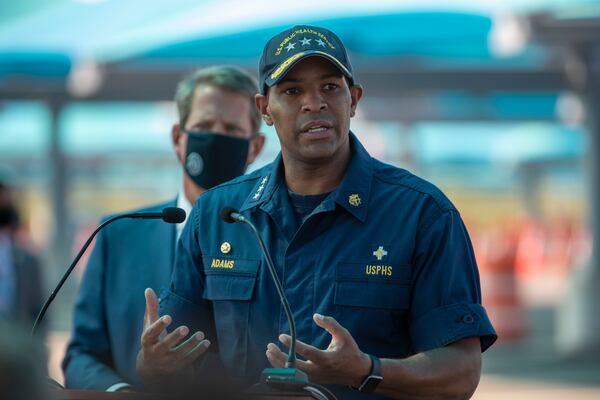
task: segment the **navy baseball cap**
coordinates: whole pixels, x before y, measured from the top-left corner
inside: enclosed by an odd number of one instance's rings
[[[320,56],[329,60],[353,83],[353,71],[345,47],[337,35],[325,28],[306,25],[298,25],[279,33],[270,39],[265,46],[259,64],[259,81],[261,93],[265,94],[268,87],[275,85],[293,66],[306,57],[315,56]]]

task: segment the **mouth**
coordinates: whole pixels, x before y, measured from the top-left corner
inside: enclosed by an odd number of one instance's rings
[[[307,135],[314,138],[319,138],[328,136],[333,130],[333,125],[330,121],[319,120],[317,121],[311,121],[305,124],[301,127],[300,134]]]

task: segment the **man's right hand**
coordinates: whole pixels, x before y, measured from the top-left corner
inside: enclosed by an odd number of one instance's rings
[[[158,383],[161,379],[174,375],[193,363],[199,356],[206,352],[210,345],[209,341],[204,339],[204,334],[199,331],[182,343],[189,330],[186,326],[180,326],[167,335],[166,328],[172,321],[170,316],[166,315],[159,318],[158,311],[158,298],[152,289],[148,288],[144,292],[146,303],[143,332],[141,338],[141,349],[138,353],[136,367],[138,374],[146,384]]]

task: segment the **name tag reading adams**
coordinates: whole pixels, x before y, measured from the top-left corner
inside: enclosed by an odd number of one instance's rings
[[[211,268],[222,269],[232,269],[234,268],[235,260],[219,259],[214,258],[216,259],[212,259],[211,266]]]

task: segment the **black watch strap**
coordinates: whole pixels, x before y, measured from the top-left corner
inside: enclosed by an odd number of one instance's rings
[[[373,355],[369,354],[370,359],[371,357],[372,365],[371,370],[368,376],[364,379],[362,383],[357,389],[359,392],[366,393],[373,393],[378,385],[383,379],[381,368],[381,362],[378,357]]]

